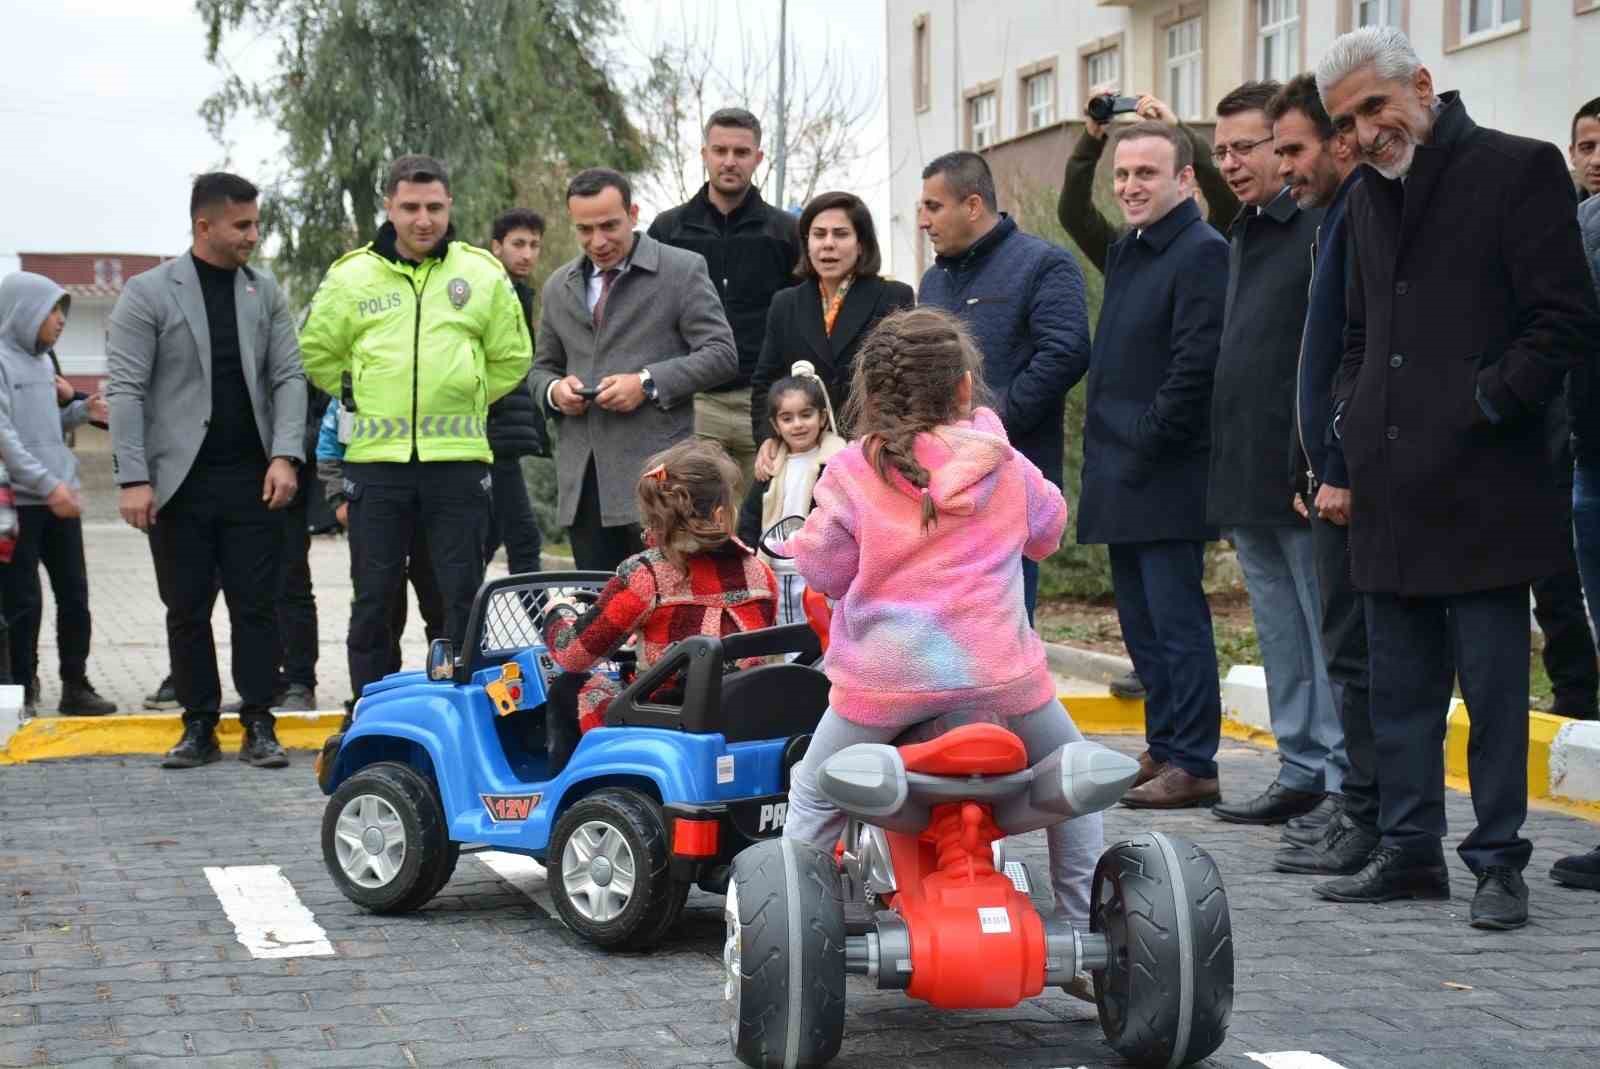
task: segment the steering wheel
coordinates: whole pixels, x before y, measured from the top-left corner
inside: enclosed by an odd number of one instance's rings
[[[797,515],[789,515],[780,519],[765,531],[760,538],[760,549],[774,560],[785,561],[792,560],[794,555],[788,543],[804,527],[805,517]]]

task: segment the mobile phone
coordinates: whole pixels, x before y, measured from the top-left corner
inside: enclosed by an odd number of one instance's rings
[[[580,397],[591,400],[595,398],[600,391],[600,387],[584,386],[572,391]]]

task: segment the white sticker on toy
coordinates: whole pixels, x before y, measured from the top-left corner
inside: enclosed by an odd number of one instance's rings
[[[716,780],[719,785],[732,783],[735,777],[734,758],[732,754],[719,756],[716,763]]]
[[[982,934],[1007,934],[1011,932],[1008,910],[1003,907],[982,907],[977,910],[979,918]]]

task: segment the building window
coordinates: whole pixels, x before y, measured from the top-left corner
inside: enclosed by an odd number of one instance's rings
[[[1400,0],[1354,0],[1354,26],[1359,27],[1400,27]]]
[[[1257,75],[1262,80],[1287,81],[1299,72],[1300,63],[1299,50],[1300,33],[1299,0],[1257,0]]]
[[[931,107],[931,48],[927,14],[917,16],[913,19],[914,109],[921,112]]]
[[[1112,47],[1091,54],[1085,58],[1087,84],[1091,87],[1102,85],[1120,85],[1121,76],[1120,67],[1120,47]]]
[[[1181,119],[1196,119],[1202,117],[1204,106],[1202,98],[1203,61],[1202,50],[1202,19],[1194,16],[1166,28],[1166,78],[1165,95],[1167,103]]]
[[[969,143],[971,150],[980,151],[997,141],[998,123],[997,95],[993,90],[972,95],[968,100]]]
[[[1022,82],[1026,113],[1025,131],[1039,130],[1055,121],[1055,70],[1049,69],[1026,76]]]
[[[1516,30],[1521,28],[1524,0],[1462,0],[1462,28],[1464,38],[1480,34]]]

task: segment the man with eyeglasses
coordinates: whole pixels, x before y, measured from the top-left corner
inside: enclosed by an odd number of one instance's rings
[[[1342,732],[1331,695],[1321,637],[1321,599],[1312,534],[1306,520],[1293,509],[1291,491],[1308,489],[1291,483],[1287,462],[1294,433],[1296,375],[1312,265],[1311,250],[1324,210],[1300,206],[1280,178],[1267,106],[1282,87],[1276,82],[1248,82],[1219,101],[1213,157],[1230,188],[1244,205],[1232,226],[1225,316],[1214,385],[1208,517],[1234,544],[1249,596],[1266,677],[1269,711],[1281,762],[1275,781],[1256,798],[1216,806],[1212,813],[1226,822],[1262,825],[1280,824],[1312,813],[1329,793],[1339,792],[1346,763]],[[1332,808],[1323,805],[1313,823]]]

